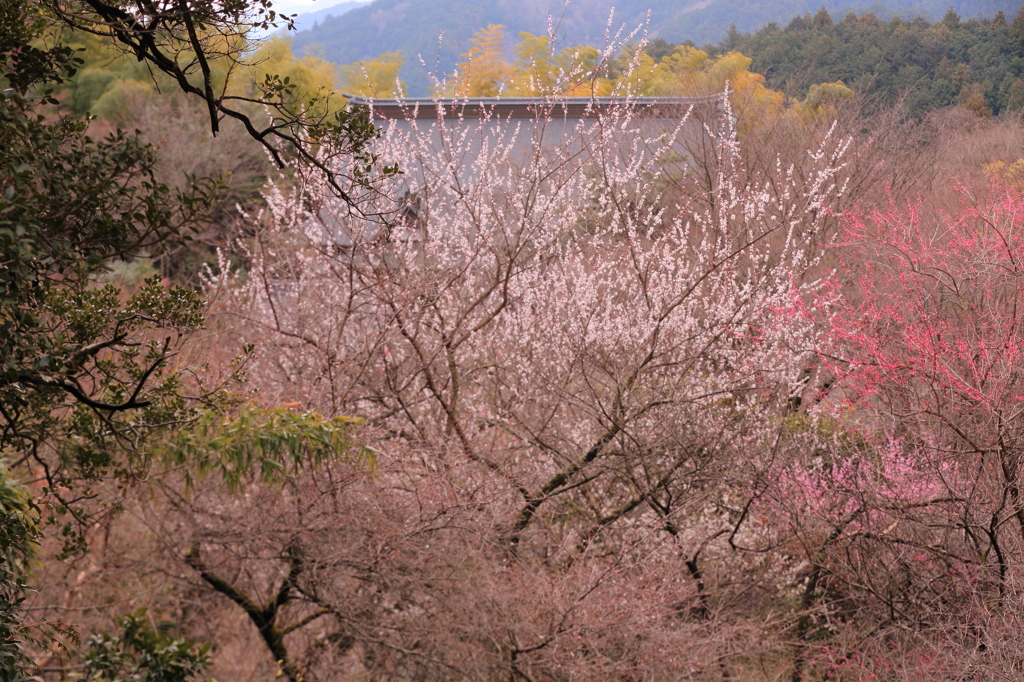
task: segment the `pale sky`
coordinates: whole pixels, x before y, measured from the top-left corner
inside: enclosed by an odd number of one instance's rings
[[[330,7],[345,0],[278,0],[273,3],[273,10],[288,14],[294,13],[299,14]]]
[[[347,0],[274,0],[272,7],[273,11],[283,14],[295,14],[300,15],[328,8]],[[272,30],[265,33],[257,31],[250,34],[250,38],[255,39],[264,38],[276,31]],[[372,0],[364,0],[368,2]]]
[[[299,13],[314,10],[334,4],[333,0],[281,0],[273,3],[273,10],[285,13]]]

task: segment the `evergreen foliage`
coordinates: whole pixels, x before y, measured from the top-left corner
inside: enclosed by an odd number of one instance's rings
[[[194,289],[173,285],[154,275],[129,291],[111,283],[111,272],[130,269],[133,259],[183,244],[221,208],[221,181],[190,176],[182,189],[172,189],[154,178],[157,150],[139,135],[117,130],[96,140],[88,134],[89,117],[55,114],[55,89],[86,73],[74,47],[60,40],[54,19],[37,4],[0,3],[0,295],[0,682],[26,681],[35,664],[27,651],[78,641],[76,632],[61,622],[26,622],[24,612],[29,564],[45,528],[55,525],[63,548],[57,559],[82,555],[88,548],[86,533],[99,514],[117,510],[124,489],[144,483],[161,462],[198,476],[218,467],[229,487],[237,487],[252,474],[265,481],[301,466],[308,455],[311,465],[346,453],[345,420],[324,420],[311,411],[297,416],[284,408],[263,412],[251,406],[232,418],[223,415],[240,401],[226,388],[243,377],[237,363],[228,368],[229,379],[209,377],[203,367],[174,360],[191,334],[205,324],[205,303]],[[121,621],[125,636],[95,639],[89,679],[183,682],[206,667],[206,652],[151,631],[138,613]],[[96,70],[96,81],[134,82],[123,59],[121,72]],[[158,443],[197,422],[201,428],[193,441],[184,436],[161,450]],[[95,95],[85,88],[70,88],[71,98]],[[230,437],[217,427],[230,427]]]
[[[210,664],[209,643],[200,646],[166,635],[151,627],[145,607],[116,620],[122,632],[119,636],[100,632],[90,638],[86,664],[88,682],[188,682],[204,671]]]
[[[825,20],[826,12],[794,18],[785,28],[773,23],[752,34],[738,35],[734,48],[753,59],[752,70],[765,75],[769,86],[800,97],[812,84],[840,80],[863,95],[876,96],[889,104],[906,94],[908,110],[917,112],[961,103],[979,114],[1019,111],[1024,103],[1024,10],[1010,24],[1000,12],[992,20],[963,19],[950,9],[942,20],[931,24],[919,18],[909,22],[896,17],[887,23],[869,12],[858,16],[852,13],[835,23]]]

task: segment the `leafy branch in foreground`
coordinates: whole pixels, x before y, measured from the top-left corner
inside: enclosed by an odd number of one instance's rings
[[[186,190],[174,191],[154,178],[156,151],[139,138],[119,131],[97,141],[87,135],[87,121],[47,117],[41,107],[55,102],[44,88],[72,75],[77,65],[65,47],[36,48],[50,28],[39,4],[23,8],[6,3],[0,6],[0,72],[10,87],[0,94],[0,264],[0,463],[22,481],[0,491],[4,515],[0,520],[0,680],[22,680],[34,668],[26,649],[47,648],[61,636],[74,639],[77,635],[61,623],[26,624],[24,568],[41,535],[41,525],[63,523],[61,559],[86,550],[86,528],[119,505],[125,488],[147,481],[161,457],[190,481],[216,471],[230,490],[240,489],[252,473],[262,482],[275,482],[294,471],[348,454],[351,420],[249,406],[233,412],[239,401],[226,387],[239,380],[249,347],[221,379],[183,360],[181,353],[191,335],[205,324],[205,303],[195,291],[150,278],[132,292],[110,283],[112,266],[186,241],[219,209],[221,182],[191,177]],[[88,665],[91,680],[188,680],[208,665],[207,650],[167,639],[147,627],[140,612],[119,621],[124,636],[94,638]],[[340,126],[351,120],[367,139],[377,134],[372,125],[343,113],[333,116]],[[178,4],[193,38],[208,31],[202,20],[193,27],[193,8]],[[302,144],[327,134],[330,127],[302,129]],[[146,47],[157,45],[159,26],[138,37]],[[275,94],[282,103],[290,87],[283,81]],[[38,490],[23,489],[24,481],[40,485]]]
[[[285,477],[347,455],[356,447],[349,436],[352,426],[362,421],[346,417],[327,418],[314,411],[296,413],[287,406],[263,409],[251,404],[230,415],[221,415],[211,411],[206,413],[187,430],[180,431],[158,448],[158,454],[167,465],[179,467],[189,488],[206,475],[215,474],[231,492],[240,492],[251,477],[264,484],[279,484]],[[373,465],[375,456],[368,448],[358,448],[354,459]]]
[[[250,405],[229,416],[205,415],[191,430],[179,432],[162,446],[160,453],[166,463],[180,466],[187,490],[192,488],[198,479],[212,473],[219,475],[221,483],[231,492],[240,492],[252,478],[262,484],[279,485],[287,477],[341,458],[372,465],[376,462],[371,450],[364,448],[356,449],[349,436],[353,425],[361,421],[344,417],[326,418],[314,411],[294,413],[289,405],[266,410]],[[305,567],[303,554],[297,545],[287,547],[283,558],[287,564],[286,574],[278,589],[263,603],[234,582],[236,576],[221,576],[202,558],[202,542],[195,540],[190,547],[184,560],[201,578],[207,587],[239,605],[257,629],[268,650],[280,667],[280,673],[293,682],[305,681],[302,668],[292,657],[285,642],[287,635],[329,612],[323,609],[307,612],[302,610],[302,595],[297,593],[297,581]],[[291,602],[300,602],[299,613],[284,613]]]
[[[7,682],[26,680],[25,671],[34,665],[24,650],[26,646],[47,650],[59,650],[65,641],[75,644],[79,643],[78,634],[74,628],[63,622],[26,622],[22,610],[24,601],[32,590],[26,583],[26,568],[35,555],[37,541],[40,536],[39,509],[30,495],[16,482],[5,468],[0,468],[0,680]]]
[[[47,524],[62,525],[63,557],[85,549],[85,531],[98,516],[117,506],[112,483],[126,486],[147,478],[145,453],[148,442],[196,419],[203,409],[223,407],[233,401],[223,381],[206,378],[200,368],[171,364],[189,336],[204,324],[204,304],[196,292],[152,279],[131,293],[109,283],[111,266],[188,240],[217,210],[221,188],[219,180],[190,178],[184,190],[173,191],[153,177],[157,151],[137,136],[118,131],[98,140],[87,135],[87,122],[70,117],[53,117],[43,108],[56,102],[46,88],[72,77],[79,63],[65,45],[46,46],[52,23],[38,3],[0,3],[0,140],[0,383],[0,460],[6,473],[0,521],[0,680],[22,680],[33,667],[27,649],[59,649],[60,640],[76,640],[76,633],[62,622],[27,622],[24,613],[27,566]]]
[[[190,422],[199,407],[213,405],[220,399],[220,385],[209,385],[195,368],[170,365],[189,335],[203,325],[203,302],[196,292],[151,278],[131,296],[105,281],[109,265],[183,241],[215,212],[221,186],[217,180],[193,178],[187,190],[174,192],[152,178],[156,151],[137,137],[118,132],[98,141],[87,136],[85,122],[67,118],[48,123],[25,93],[11,89],[0,96],[0,124],[5,142],[0,152],[0,322],[0,449],[9,468],[30,467],[34,478],[42,478],[61,509],[76,512],[95,492],[77,484],[98,481],[109,473],[125,482],[146,477],[136,466],[147,439],[160,430]]]
[[[117,620],[117,624],[123,633],[118,636],[102,633],[90,637],[86,663],[89,682],[187,682],[210,666],[209,643],[196,647],[193,643],[170,637],[159,632],[147,623],[147,613],[144,607],[135,612]]]

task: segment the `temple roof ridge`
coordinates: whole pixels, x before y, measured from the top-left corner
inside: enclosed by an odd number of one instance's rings
[[[704,104],[721,105],[730,91],[710,95],[683,97],[663,97],[643,96],[577,97],[557,96],[533,97],[409,97],[377,98],[341,93],[348,101],[350,106],[370,108],[375,117],[384,119],[417,118],[436,118],[438,108],[442,108],[446,116],[477,117],[484,113],[501,118],[533,118],[544,106],[570,117],[585,117],[615,105],[627,105],[642,109],[650,115],[670,117],[682,107]]]

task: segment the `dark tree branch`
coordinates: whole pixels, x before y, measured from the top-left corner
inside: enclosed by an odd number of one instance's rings
[[[297,549],[289,549],[289,571],[278,592],[269,599],[267,605],[262,608],[249,596],[212,572],[201,559],[198,543],[194,543],[184,559],[212,589],[226,596],[240,606],[257,628],[275,661],[280,664],[282,672],[290,682],[306,682],[302,669],[293,659],[285,644],[284,636],[326,612],[320,612],[289,626],[282,627],[277,625],[280,608],[291,599],[290,594],[295,581],[302,569]]]

